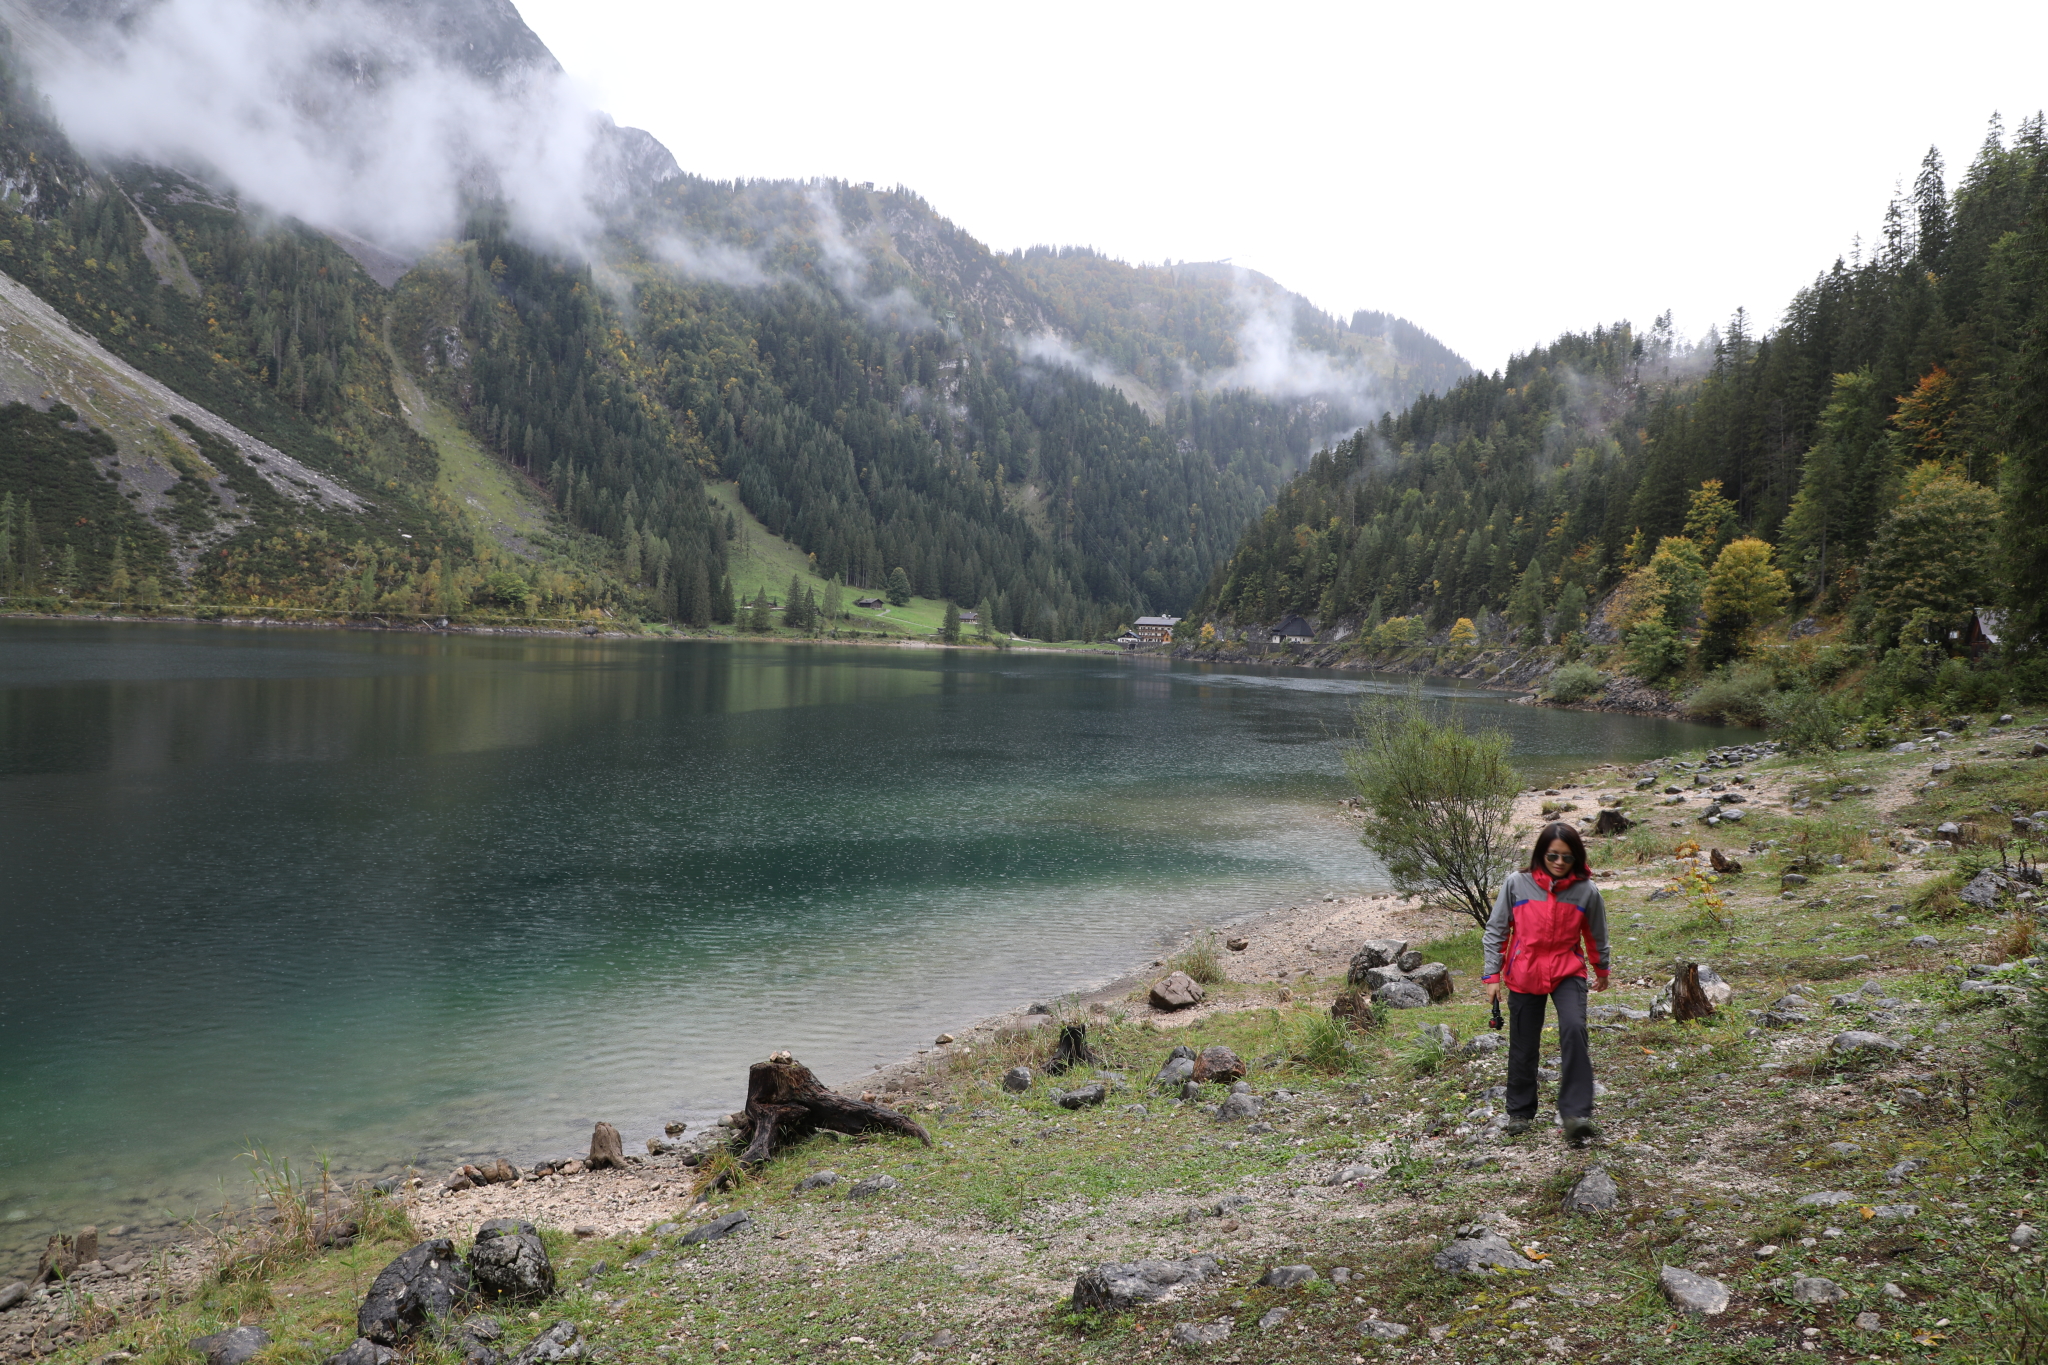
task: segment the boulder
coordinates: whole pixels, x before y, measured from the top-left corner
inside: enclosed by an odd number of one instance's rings
[[[260,1327],[244,1325],[193,1340],[188,1343],[190,1349],[206,1357],[209,1365],[244,1365],[271,1343],[271,1336]]]
[[[1176,1086],[1192,1078],[1196,1063],[1196,1055],[1193,1049],[1183,1045],[1175,1047],[1155,1078],[1156,1083]]]
[[[1795,1201],[1795,1207],[1835,1207],[1856,1202],[1857,1195],[1846,1191],[1818,1191],[1802,1196]]]
[[[1033,1073],[1030,1067],[1021,1065],[1009,1069],[1004,1074],[1001,1081],[1002,1088],[1008,1093],[1022,1093],[1030,1088],[1033,1078]]]
[[[477,1290],[489,1299],[536,1300],[548,1297],[555,1292],[555,1272],[535,1224],[519,1219],[491,1219],[480,1226],[467,1262]]]
[[[1594,1167],[1578,1180],[1563,1198],[1563,1208],[1566,1213],[1590,1213],[1611,1211],[1621,1202],[1620,1188],[1604,1168]]]
[[[1850,1029],[1837,1035],[1830,1042],[1829,1051],[1834,1056],[1850,1060],[1885,1060],[1902,1052],[1904,1045],[1883,1034]]]
[[[860,1200],[892,1193],[903,1188],[901,1181],[891,1176],[884,1174],[868,1178],[853,1185],[849,1190],[847,1197],[851,1200]]]
[[[1877,1222],[1894,1222],[1913,1221],[1919,1217],[1919,1206],[1911,1204],[1889,1204],[1872,1207],[1872,1217]]]
[[[1730,1303],[1730,1292],[1719,1280],[1667,1265],[1660,1268],[1659,1288],[1671,1305],[1681,1312],[1699,1316],[1716,1316],[1726,1311]]]
[[[1234,937],[1226,940],[1226,946],[1230,951],[1239,952],[1245,951],[1249,946],[1249,940],[1244,937]]]
[[[1299,1264],[1270,1267],[1256,1284],[1260,1286],[1272,1288],[1293,1288],[1317,1279],[1317,1273],[1310,1265]]]
[[[1174,971],[1151,986],[1149,1000],[1154,1008],[1165,1011],[1185,1009],[1205,1000],[1206,992],[1202,985],[1182,971]]]
[[[1401,954],[1407,951],[1408,943],[1404,940],[1381,939],[1366,941],[1351,958],[1348,978],[1349,984],[1357,986],[1366,984],[1364,974],[1370,968],[1391,966],[1396,964]]]
[[[1200,1083],[1218,1083],[1227,1084],[1244,1078],[1248,1069],[1245,1063],[1228,1047],[1217,1045],[1203,1049],[1196,1058],[1191,1079]]]
[[[797,1182],[794,1188],[796,1193],[804,1193],[813,1190],[835,1186],[840,1181],[840,1177],[836,1171],[824,1170],[807,1175]]]
[[[1423,957],[1419,950],[1410,949],[1401,953],[1393,964],[1406,973],[1412,973],[1423,964]]]
[[[512,1365],[542,1365],[547,1362],[555,1362],[584,1359],[588,1353],[576,1323],[563,1319],[557,1322],[535,1339],[513,1359]]]
[[[1507,1039],[1500,1033],[1494,1031],[1474,1036],[1463,1044],[1461,1051],[1467,1055],[1482,1056],[1507,1048]]]
[[[1227,1121],[1256,1118],[1261,1110],[1261,1103],[1257,1097],[1248,1093],[1232,1093],[1220,1104],[1215,1114],[1219,1121]]]
[[[1069,1091],[1055,1093],[1056,1102],[1063,1108],[1070,1110],[1078,1110],[1085,1107],[1099,1106],[1106,1100],[1108,1092],[1107,1086],[1101,1081]]]
[[[1292,1315],[1292,1310],[1285,1307],[1276,1307],[1269,1310],[1259,1318],[1257,1325],[1260,1331],[1269,1332],[1285,1324]]]
[[[1360,1335],[1367,1340],[1385,1343],[1400,1342],[1410,1334],[1410,1329],[1407,1325],[1374,1319],[1361,1324]]]
[[[1378,1173],[1375,1167],[1361,1163],[1352,1163],[1344,1166],[1332,1174],[1322,1179],[1319,1183],[1325,1186],[1338,1186],[1372,1178]]]
[[[733,1211],[699,1226],[684,1234],[679,1241],[682,1246],[698,1245],[720,1240],[751,1225],[751,1215],[745,1211]]]
[[[1401,982],[1409,980],[1408,973],[1396,965],[1386,965],[1366,969],[1358,984],[1369,990],[1376,990],[1383,985],[1393,982]]]
[[[433,1319],[454,1317],[477,1302],[470,1274],[449,1238],[434,1238],[407,1250],[378,1273],[357,1313],[358,1335],[387,1346],[398,1346]]]
[[[1477,1274],[1493,1269],[1532,1270],[1537,1265],[1525,1257],[1493,1229],[1479,1224],[1459,1228],[1456,1238],[1433,1255],[1433,1266],[1442,1273]]]
[[[1169,1332],[1169,1338],[1172,1344],[1185,1349],[1196,1348],[1220,1344],[1229,1338],[1233,1324],[1228,1320],[1220,1320],[1212,1323],[1197,1324],[1185,1323],[1175,1324]]]
[[[1425,1007],[1433,1002],[1426,988],[1406,979],[1386,983],[1373,991],[1372,996],[1374,1003],[1400,1009]]]
[[[4,1312],[27,1300],[31,1294],[26,1282],[16,1281],[0,1287],[0,1312]]]
[[[1798,1303],[1814,1305],[1829,1305],[1847,1298],[1849,1292],[1845,1287],[1825,1277],[1813,1276],[1799,1276],[1792,1279],[1789,1289],[1792,1299]]]
[[[326,1357],[321,1365],[391,1365],[400,1360],[399,1353],[391,1348],[363,1337],[359,1337],[342,1351]]]
[[[1120,1312],[1171,1299],[1185,1289],[1200,1284],[1218,1273],[1219,1265],[1213,1257],[1200,1256],[1180,1261],[1146,1259],[1131,1263],[1106,1263],[1078,1277],[1072,1293],[1073,1306]]]
[[[1989,870],[1980,872],[1956,894],[1965,903],[1979,910],[1994,910],[1999,899],[2007,890],[2004,880]]]
[[[1452,996],[1454,988],[1451,971],[1444,963],[1422,963],[1410,972],[1409,979],[1427,992],[1432,1002],[1442,1002]]]
[[[1922,934],[1910,939],[1907,946],[1911,948],[1923,950],[1931,950],[1940,948],[1941,944],[1940,940],[1934,936]]]
[[[2039,1231],[2032,1225],[2023,1222],[2016,1225],[2008,1239],[2010,1245],[2016,1250],[2026,1250],[2036,1245],[2040,1239]]]

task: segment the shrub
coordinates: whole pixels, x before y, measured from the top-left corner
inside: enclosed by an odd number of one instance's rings
[[[1627,632],[1625,656],[1631,675],[1654,685],[1684,670],[1686,660],[1686,646],[1683,640],[1660,616],[1638,625]]]
[[[2019,1023],[2012,1044],[1996,1050],[2003,1076],[2013,1092],[2013,1108],[2029,1127],[2048,1134],[2048,993],[2028,989],[2014,1008]]]
[[[1354,1069],[1358,1061],[1351,1041],[1353,1030],[1348,1024],[1325,1012],[1315,1012],[1304,1021],[1295,1039],[1295,1051],[1310,1069],[1325,1074],[1344,1074]]]
[[[1208,933],[1201,936],[1180,953],[1170,958],[1167,964],[1168,969],[1181,971],[1194,980],[1206,985],[1223,982],[1226,978],[1217,949],[1216,934]]]
[[[1806,690],[1778,693],[1766,700],[1765,719],[1769,732],[1794,753],[1829,752],[1839,746],[1845,722],[1833,700],[1819,693]]]
[[[1725,723],[1760,726],[1766,722],[1768,704],[1776,690],[1770,668],[1745,662],[1707,679],[1685,699],[1686,713],[1696,718],[1718,720]]]
[[[1598,669],[1587,663],[1575,662],[1562,665],[1550,674],[1542,693],[1547,700],[1568,704],[1582,701],[1604,692],[1608,680]]]

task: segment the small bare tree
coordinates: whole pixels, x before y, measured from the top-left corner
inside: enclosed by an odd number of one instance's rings
[[[1428,715],[1418,695],[1367,697],[1355,712],[1356,734],[1344,753],[1345,766],[1368,811],[1363,843],[1385,864],[1398,892],[1454,906],[1484,926],[1502,881],[1518,859],[1509,822],[1521,779],[1507,759],[1512,739],[1501,729],[1468,730],[1454,715],[1439,723]]]

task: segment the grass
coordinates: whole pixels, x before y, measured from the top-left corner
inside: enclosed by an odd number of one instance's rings
[[[1867,794],[1798,815],[1757,807],[1742,834],[1777,849],[1743,855],[1748,871],[1715,883],[1736,925],[1707,951],[1738,994],[1733,1006],[1701,1024],[1632,1023],[1594,1031],[1604,1141],[1590,1151],[1567,1151],[1545,1127],[1501,1147],[1473,1147],[1462,1136],[1504,1075],[1504,1060],[1414,1044],[1417,1023],[1449,1023],[1460,1041],[1486,1031],[1474,929],[1417,946],[1454,969],[1460,990],[1444,1006],[1392,1014],[1386,1030],[1345,1032],[1326,1010],[1342,980],[1296,982],[1292,1004],[1251,983],[1217,982],[1210,997],[1236,1007],[1167,1029],[1137,1017],[1083,1014],[1104,1069],[1126,1078],[1101,1108],[1061,1110],[1044,1079],[1019,1096],[999,1088],[1006,1068],[1045,1061],[1051,1031],[927,1055],[893,1099],[933,1132],[931,1149],[888,1139],[807,1140],[711,1201],[712,1214],[746,1207],[757,1229],[698,1249],[665,1244],[644,1270],[622,1265],[657,1242],[646,1234],[580,1242],[549,1232],[563,1284],[577,1286],[599,1259],[611,1268],[528,1317],[505,1315],[509,1355],[558,1317],[572,1318],[612,1360],[689,1362],[953,1359],[1116,1362],[1183,1359],[1165,1338],[1174,1323],[1231,1320],[1232,1337],[1212,1355],[1251,1363],[1370,1360],[1525,1362],[1554,1354],[1592,1362],[1673,1361],[1683,1365],[1812,1358],[1956,1362],[2010,1359],[2043,1310],[2041,1259],[2005,1249],[2012,1223],[2039,1220],[2048,1154],[2008,1113],[1989,1060],[2008,1043],[2004,1012],[1955,991],[1956,968],[2034,941],[2029,911],[1972,912],[1987,935],[1934,919],[1899,925],[1879,913],[1955,870],[1949,854],[1892,872],[1820,863],[1795,901],[1779,898],[1778,872],[1870,831],[2038,798],[2039,767],[1996,763],[1996,782],[1946,783],[1896,809]],[[313,1363],[346,1343],[356,1295],[406,1240],[388,1220],[346,1251],[284,1246],[269,1264],[213,1276],[166,1310],[114,1322],[82,1302],[78,1321],[104,1329],[55,1353],[67,1365],[126,1349],[150,1365],[190,1361],[179,1343],[239,1319],[261,1321],[278,1341],[264,1360]],[[1837,1068],[1820,1048],[1835,1030],[1871,1026],[1866,1006],[1827,1007],[1804,1029],[1761,1030],[1748,1014],[1796,985],[1818,1002],[1873,975],[1913,1007],[1892,1025],[1918,1050],[1879,1068]],[[1074,1315],[1062,1297],[1078,1268],[1099,1262],[1202,1252],[1224,1261],[1221,1283],[1131,1315]],[[1646,1004],[1657,965],[1700,952],[1687,903],[1617,888],[1610,896],[1618,984],[1600,1003]],[[1197,1104],[1180,1105],[1147,1083],[1173,1044],[1227,1044],[1248,1061],[1270,1132],[1217,1123]],[[1513,1217],[1512,1240],[1546,1255],[1554,1269],[1455,1282],[1429,1262],[1453,1227],[1484,1212]],[[1735,1309],[1714,1320],[1674,1317],[1654,1288],[1660,1265],[1699,1266],[1731,1287]],[[1565,1217],[1559,1196],[1594,1163],[1621,1185],[1627,1205],[1612,1215]],[[886,1172],[905,1183],[895,1198],[854,1204],[838,1190],[795,1195],[800,1176],[830,1166],[847,1182]],[[1850,1291],[1834,1306],[1798,1305],[1773,1281],[1824,1274]],[[1322,1277],[1305,1290],[1260,1288],[1259,1274],[1279,1263],[1310,1263]],[[1385,1350],[1359,1335],[1367,1307],[1413,1331]],[[1324,1174],[1353,1162],[1374,1172],[1360,1189],[1321,1187]],[[1857,1202],[1832,1210],[1796,1206],[1799,1193],[1849,1189]],[[1920,1206],[1917,1219],[1889,1223],[1861,1211],[1897,1201]],[[1859,759],[1874,784],[1921,760]],[[1882,1176],[1902,1156],[1928,1163],[1902,1187]],[[411,1361],[455,1365],[449,1347],[423,1340]],[[1810,760],[1774,760],[1771,769],[1827,779]],[[1260,1331],[1259,1316],[1280,1305],[1293,1312],[1282,1330]],[[1199,1210],[1228,1194],[1253,1201],[1223,1214]],[[1854,1326],[1860,1312],[1879,1315],[1875,1334]],[[1907,946],[1931,929],[1944,949]]]
[[[1228,978],[1219,953],[1217,934],[1210,932],[1198,936],[1186,949],[1170,958],[1166,965],[1168,971],[1181,971],[1195,981],[1208,985],[1219,984]]]

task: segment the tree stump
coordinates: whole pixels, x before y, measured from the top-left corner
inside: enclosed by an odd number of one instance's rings
[[[1721,850],[1714,848],[1709,853],[1711,866],[1717,874],[1732,875],[1741,873],[1743,869],[1742,863],[1724,856]]]
[[[1076,1065],[1085,1064],[1099,1064],[1100,1060],[1090,1049],[1086,1040],[1086,1025],[1081,1023],[1063,1025],[1051,1057],[1042,1069],[1048,1074],[1057,1075]]]
[[[585,1163],[588,1170],[614,1169],[626,1169],[627,1165],[620,1134],[614,1126],[605,1122],[600,1122],[594,1127],[589,1154]]]
[[[820,1129],[854,1135],[871,1132],[886,1132],[915,1138],[930,1146],[929,1134],[913,1120],[886,1107],[838,1094],[824,1087],[806,1066],[779,1053],[777,1059],[751,1066],[741,1128],[751,1128],[750,1139],[739,1160],[752,1165],[769,1159],[776,1147],[795,1142]]]
[[[1713,1016],[1716,1009],[1699,982],[1699,968],[1697,964],[1683,963],[1678,966],[1671,983],[1673,1019],[1681,1022]]]
[[[1600,809],[1591,831],[1597,835],[1607,836],[1623,834],[1634,824],[1621,810],[1613,808]]]
[[[1341,1023],[1362,1031],[1374,1030],[1380,1027],[1381,1021],[1378,1013],[1374,1010],[1370,992],[1354,991],[1339,994],[1333,1002],[1330,1011],[1333,1018]]]

